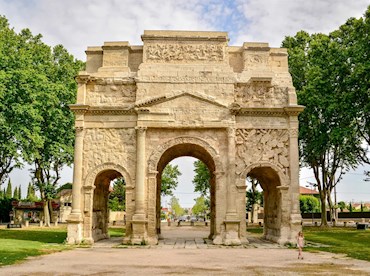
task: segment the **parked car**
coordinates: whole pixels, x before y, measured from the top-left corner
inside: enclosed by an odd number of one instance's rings
[[[178,218],[178,222],[185,222],[186,221],[186,217],[184,216],[182,216]]]
[[[195,222],[199,220],[195,217],[193,215],[190,219],[190,222]]]

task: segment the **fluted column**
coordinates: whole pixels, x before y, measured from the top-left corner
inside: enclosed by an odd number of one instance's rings
[[[82,176],[82,171],[83,151],[83,147],[84,131],[83,127],[76,127],[76,131],[74,151],[74,167],[73,174],[72,197],[72,208],[71,215],[80,216],[81,214],[81,198]]]
[[[137,137],[137,147],[136,145],[137,153],[136,171],[135,202],[135,215],[144,215],[144,207],[145,197],[144,193],[145,189],[145,175],[146,171],[145,156],[145,145],[146,133],[147,127],[136,127]]]
[[[299,161],[298,138],[298,126],[294,126],[294,128],[289,129],[289,143],[290,165],[290,186],[292,193],[293,191],[292,213],[295,214],[300,213],[298,205],[299,203]]]
[[[228,153],[227,184],[227,219],[236,219],[236,196],[235,191],[236,193],[235,184],[235,133],[235,129],[233,128],[228,128],[227,130],[228,144]]]

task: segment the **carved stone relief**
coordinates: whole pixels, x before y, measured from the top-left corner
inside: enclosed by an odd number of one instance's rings
[[[237,129],[236,134],[237,167],[236,172],[238,175],[243,171],[245,167],[251,165],[252,163],[267,162],[274,164],[279,167],[286,176],[288,176],[289,160],[289,132],[285,129]]]
[[[146,58],[148,61],[152,61],[164,63],[171,63],[175,62],[184,61],[188,62],[195,61],[200,62],[198,61],[216,62],[225,60],[225,49],[224,45],[204,44],[154,44],[146,46]]]
[[[101,129],[98,128],[94,129],[86,129],[84,140],[83,166],[84,170],[84,177],[86,177],[86,173],[100,164],[111,162],[117,164],[122,164],[129,170],[135,168],[136,156],[136,140],[135,129]]]
[[[271,86],[269,82],[259,81],[261,82],[254,82],[250,84],[244,85],[240,85],[236,86],[235,93],[235,101],[243,106],[263,107],[268,106],[283,106],[287,105],[288,101],[288,87],[283,87]]]
[[[86,103],[90,105],[97,106],[101,105],[104,106],[119,106],[131,104],[135,102],[136,92],[136,85],[116,85],[118,84],[104,85],[97,84],[93,86],[91,90],[88,90],[86,98]]]

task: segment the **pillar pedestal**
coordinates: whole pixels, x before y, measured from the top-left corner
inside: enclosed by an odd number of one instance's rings
[[[143,245],[147,243],[147,221],[144,214],[136,214],[134,215],[133,216],[133,220],[131,221],[132,225],[131,245],[132,244],[139,245]]]
[[[83,240],[83,226],[82,219],[80,214],[70,214],[67,221],[68,224],[67,229],[67,238],[66,240],[67,244],[80,244]]]
[[[239,228],[240,224],[240,220],[226,220],[224,221],[225,227],[225,233],[223,243],[225,245],[240,245],[241,243],[239,236],[239,232],[240,230]]]

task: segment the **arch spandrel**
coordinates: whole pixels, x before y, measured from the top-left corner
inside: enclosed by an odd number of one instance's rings
[[[99,165],[95,167],[88,172],[87,176],[84,181],[84,188],[90,187],[94,187],[94,183],[97,176],[102,172],[109,170],[113,170],[119,172],[125,180],[127,188],[131,188],[135,187],[132,185],[133,182],[127,170],[122,166],[118,164],[108,162]]]

